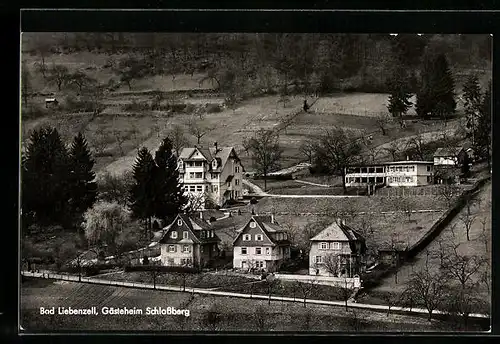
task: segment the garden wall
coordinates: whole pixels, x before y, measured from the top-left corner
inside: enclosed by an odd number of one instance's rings
[[[342,287],[346,287],[350,289],[360,288],[361,284],[361,281],[359,277],[349,278],[335,277],[325,276],[307,275],[285,274],[274,274],[277,279],[287,280],[303,282],[313,282],[317,284],[333,286]]]

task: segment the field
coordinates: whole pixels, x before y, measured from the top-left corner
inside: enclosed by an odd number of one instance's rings
[[[251,300],[226,297],[200,296],[187,293],[145,290],[68,282],[54,282],[46,280],[23,280],[21,291],[21,325],[27,332],[46,331],[118,331],[129,332],[162,330],[179,331],[205,331],[209,330],[230,331],[399,331],[417,332],[438,331],[453,331],[452,325],[436,320],[430,323],[423,317],[418,317],[353,310],[346,311],[343,307],[335,307],[312,305],[305,307],[299,303],[268,302],[264,300]],[[145,311],[146,307],[174,307],[178,309],[189,309],[190,317],[159,315],[102,315],[91,316],[39,315],[39,307],[63,307],[84,308],[95,306],[99,313],[102,306],[115,307],[141,308]],[[219,313],[219,317],[208,317],[210,311]]]
[[[42,125],[53,125],[61,131],[65,140],[69,141],[78,131],[83,131],[92,147],[100,145],[103,151],[95,156],[97,172],[121,173],[131,168],[136,156],[138,146],[143,146],[155,151],[161,140],[174,125],[180,125],[185,131],[190,146],[197,143],[196,137],[188,133],[187,122],[192,118],[196,118],[197,124],[206,128],[213,128],[201,140],[201,145],[212,145],[215,141],[221,146],[234,146],[242,159],[247,171],[252,169],[250,157],[242,151],[242,141],[261,128],[270,129],[281,123],[284,117],[301,109],[304,96],[291,96],[285,107],[276,96],[258,97],[241,101],[234,110],[223,108],[220,112],[205,113],[203,118],[193,117],[192,110],[170,113],[145,109],[134,111],[125,109],[132,101],[141,104],[151,103],[152,97],[147,91],[205,90],[209,93],[192,97],[172,97],[168,94],[162,104],[169,102],[188,104],[192,109],[210,104],[223,104],[224,96],[210,92],[213,86],[208,82],[199,83],[204,74],[185,75],[180,73],[173,78],[169,75],[147,77],[134,82],[130,91],[124,84],[101,100],[105,107],[101,114],[94,118],[88,113],[66,111],[58,112],[48,109],[43,117],[22,119],[23,136],[27,137],[30,131]],[[386,112],[387,94],[363,93],[335,93],[319,99],[308,113],[300,113],[289,126],[280,131],[280,140],[283,150],[281,165],[287,167],[304,160],[299,151],[300,144],[305,140],[321,134],[328,128],[338,126],[358,132],[360,136],[367,132],[374,132],[371,146],[375,147],[399,138],[412,135],[419,131],[425,132],[436,130],[434,121],[409,123],[404,130],[393,130],[398,124],[389,124],[386,136],[378,132],[375,116]],[[119,60],[121,55],[108,55],[80,52],[72,54],[57,54],[48,56],[45,63],[49,66],[53,63],[64,65],[71,71],[81,69],[91,76],[104,83],[117,78],[106,64],[109,59]],[[64,104],[69,90],[58,91],[56,86],[47,84],[39,73],[34,72],[34,64],[40,58],[26,54],[24,58],[32,74],[32,85],[37,94],[31,99],[31,103],[43,108],[45,97],[51,94]],[[123,135],[123,143],[119,144],[116,137]],[[309,98],[311,104],[315,99]],[[319,191],[326,194],[330,191]]]

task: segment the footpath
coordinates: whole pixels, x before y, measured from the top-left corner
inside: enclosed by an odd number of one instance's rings
[[[220,291],[198,288],[191,288],[180,286],[160,285],[156,285],[144,283],[106,280],[97,278],[74,275],[65,275],[46,272],[37,272],[21,271],[21,275],[27,277],[51,279],[83,283],[97,284],[121,287],[129,287],[141,289],[159,290],[181,292],[186,292],[200,294],[255,299],[271,300],[276,301],[304,303],[304,299],[287,297],[237,293],[232,292]],[[428,314],[427,310],[419,308],[408,308],[396,306],[377,305],[356,303],[348,301],[347,307],[352,308],[369,310],[383,312],[388,312],[404,314]],[[340,307],[346,307],[346,301],[333,301],[306,299],[306,304],[311,304],[326,305]],[[481,318],[486,319],[490,316],[483,314],[478,314],[474,313],[469,316],[471,318]],[[445,313],[437,310],[432,313],[436,315]]]

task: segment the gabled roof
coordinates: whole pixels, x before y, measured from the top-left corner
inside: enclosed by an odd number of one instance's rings
[[[213,230],[210,224],[200,219],[190,215],[186,214],[178,214],[172,223],[165,227],[163,236],[159,241],[160,243],[165,242],[164,238],[165,238],[169,231],[172,226],[180,219],[182,220],[195,237],[194,242],[199,243],[212,242],[219,242],[220,238],[214,233],[214,237],[207,238],[202,236],[202,232],[208,230]],[[182,239],[177,242],[182,243],[193,242],[190,240]]]
[[[218,168],[214,171],[222,171],[228,160],[231,155],[234,155],[239,161],[239,159],[233,147],[226,147],[218,148],[216,152],[215,147],[197,147],[183,148],[179,155],[179,159],[185,160],[189,160],[196,149],[200,152],[205,159],[210,163],[216,158],[218,162]]]
[[[271,242],[276,245],[281,244],[286,244],[290,242],[287,240],[276,240],[272,234],[279,233],[283,233],[287,231],[284,231],[275,220],[272,224],[272,216],[252,215],[246,222],[242,229],[249,225],[249,224],[253,219],[257,224],[257,225]],[[243,233],[240,229],[239,233],[233,241],[233,245]]]
[[[358,233],[347,225],[340,223],[334,222],[319,233],[317,235],[310,239],[310,241],[364,241],[364,238]]]
[[[463,149],[463,147],[441,147],[437,149],[434,154],[434,157],[454,157],[458,155]]]

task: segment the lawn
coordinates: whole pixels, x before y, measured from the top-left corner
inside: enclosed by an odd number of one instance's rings
[[[255,281],[255,279],[248,277],[210,273],[176,274],[178,273],[159,273],[156,278],[156,283],[159,285],[170,285],[183,287],[185,280],[185,285],[188,289],[192,287],[199,288],[217,288],[223,286],[234,286]],[[118,273],[106,274],[98,277],[103,279],[119,281],[124,281],[148,283],[153,283],[153,275],[148,272],[116,272]]]
[[[202,331],[213,330],[246,331],[395,331],[421,332],[434,331],[450,331],[454,329],[451,324],[436,320],[430,323],[424,317],[380,313],[361,310],[346,310],[342,307],[311,305],[304,306],[300,303],[288,303],[272,301],[270,306],[266,300],[252,300],[229,297],[209,296],[178,292],[157,291],[67,282],[34,283],[33,280],[24,280],[21,287],[21,305],[20,322],[25,331],[56,331],[63,330],[78,331],[146,331],[150,330],[179,331],[183,330]],[[158,315],[108,316],[100,314],[96,316],[68,316],[60,315],[48,316],[39,314],[39,307],[67,307],[82,308],[96,306],[99,311],[103,306],[112,307],[142,308],[145,312],[146,307],[174,307],[178,309],[189,309],[190,317]],[[210,322],[207,316],[209,311],[217,311],[221,315]]]

